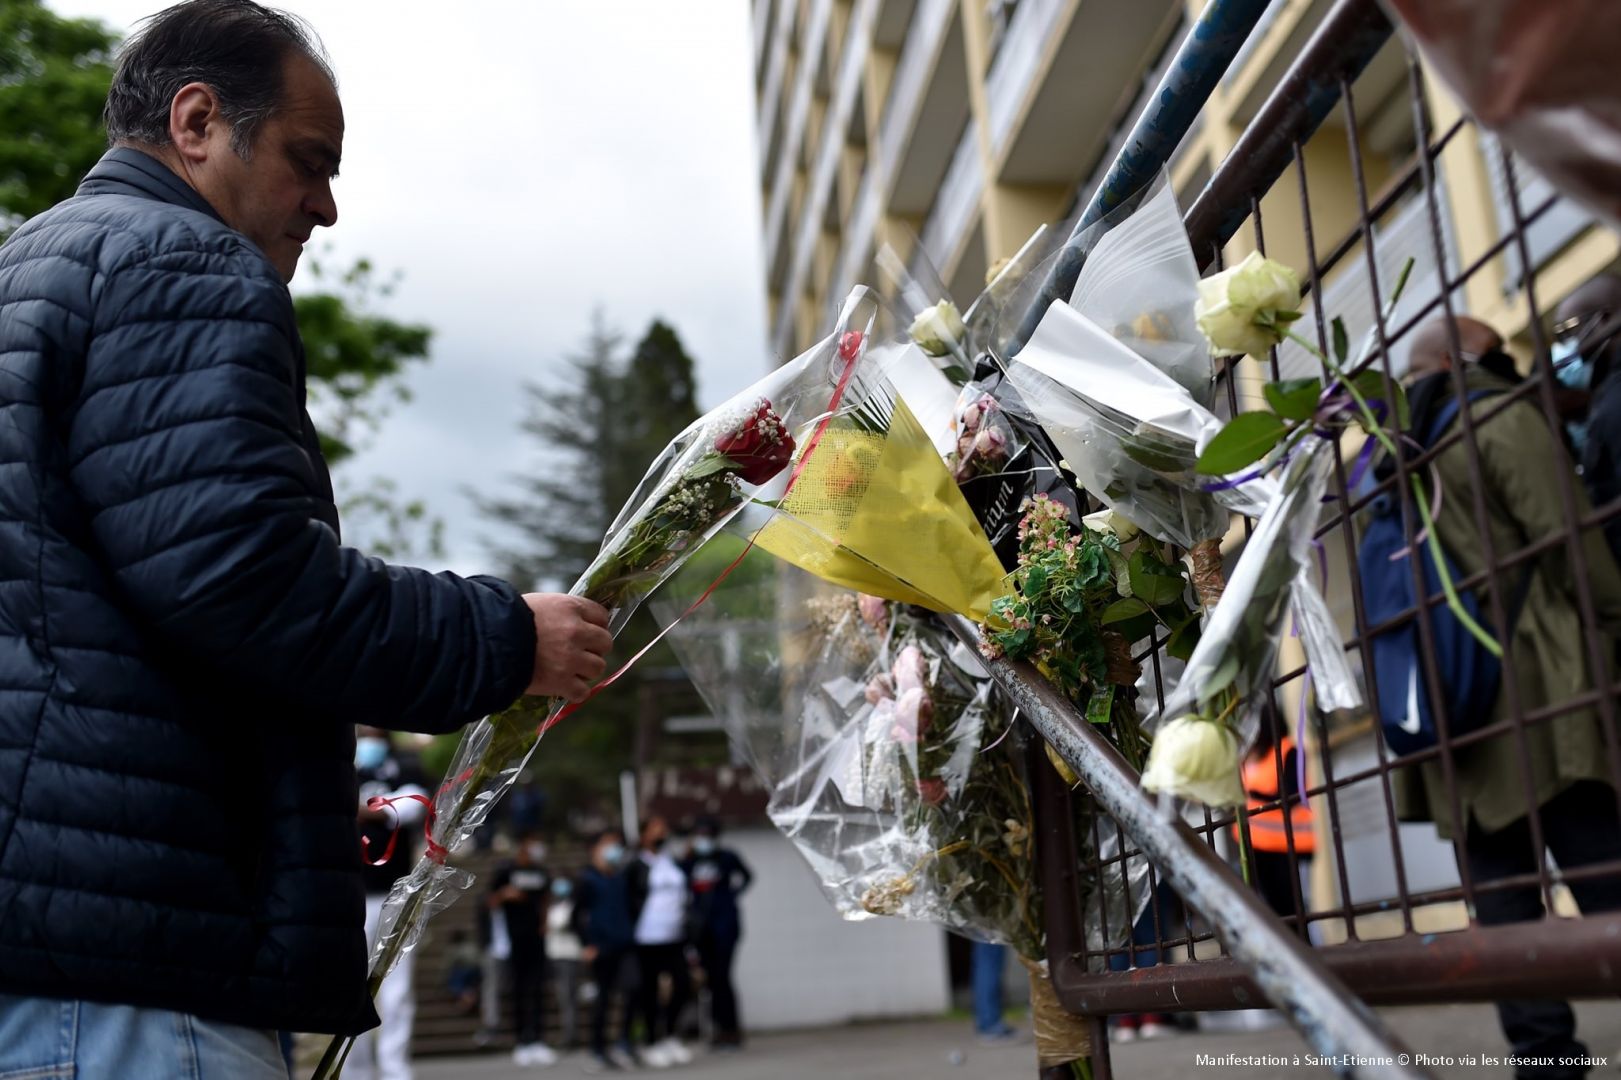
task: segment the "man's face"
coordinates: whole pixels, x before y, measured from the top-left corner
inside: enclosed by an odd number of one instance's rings
[[[244,161],[229,145],[229,129],[223,124],[210,126],[208,160],[193,173],[194,185],[228,224],[244,234],[262,250],[286,282],[292,279],[303,247],[316,227],[332,227],[338,215],[331,187],[341,156],[345,120],[335,88],[317,66],[304,56],[293,54],[285,62],[283,105],[255,131],[249,159]]]

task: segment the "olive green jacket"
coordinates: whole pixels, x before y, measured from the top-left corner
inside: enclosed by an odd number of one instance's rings
[[[1538,807],[1579,779],[1609,781],[1610,753],[1596,709],[1585,708],[1526,725],[1524,751],[1514,730],[1454,751],[1453,760],[1461,815],[1489,833],[1503,828],[1527,815],[1527,769]],[[1498,560],[1566,528],[1558,473],[1569,476],[1579,517],[1592,509],[1562,447],[1537,406],[1524,399],[1508,406],[1476,429],[1487,519],[1494,551]],[[1510,649],[1522,715],[1571,699],[1599,684],[1589,669],[1568,545],[1561,543],[1538,557]],[[1435,462],[1443,492],[1436,521],[1439,538],[1462,575],[1472,575],[1486,566],[1485,549],[1477,523],[1466,441],[1461,440],[1441,453]],[[1614,684],[1614,635],[1621,630],[1621,575],[1599,529],[1588,529],[1582,539],[1589,576],[1585,584],[1605,639],[1598,647],[1608,666],[1601,682]],[[1458,836],[1439,758],[1393,774],[1399,819],[1434,821],[1443,839]],[[1499,585],[1504,607],[1508,607],[1524,572],[1521,564],[1503,572]],[[1491,721],[1512,716],[1510,682],[1506,668]],[[1466,377],[1470,389],[1507,387],[1485,371],[1471,368]],[[1472,418],[1502,403],[1490,395],[1470,405]],[[1490,614],[1489,594],[1481,590],[1482,612]]]

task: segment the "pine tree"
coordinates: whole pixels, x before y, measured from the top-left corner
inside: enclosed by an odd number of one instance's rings
[[[529,409],[520,426],[537,451],[528,472],[512,477],[514,493],[498,497],[469,493],[480,515],[503,528],[505,538],[490,544],[508,579],[525,588],[566,589],[593,560],[611,526],[665,446],[698,417],[694,366],[673,328],[656,319],[627,358],[620,354],[620,338],[597,316],[580,352],[570,357],[557,381],[525,385]],[[533,779],[548,791],[548,806],[560,812],[614,797],[618,772],[631,766],[640,707],[639,672],[675,666],[673,655],[662,645],[641,660],[637,668],[548,735],[532,764]],[[657,624],[643,610],[620,632],[610,665],[620,665],[653,638]]]

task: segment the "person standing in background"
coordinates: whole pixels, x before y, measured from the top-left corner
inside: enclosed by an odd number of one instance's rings
[[[591,965],[592,978],[597,988],[592,1017],[590,1072],[616,1071],[639,1063],[629,1040],[633,1008],[623,993],[627,963],[634,955],[636,914],[633,907],[629,881],[623,869],[627,855],[623,834],[615,828],[601,832],[592,844],[591,863],[580,875],[574,909],[574,928],[583,944],[581,959]],[[611,1051],[607,1042],[608,1017],[617,999],[622,1004],[620,1037]]]
[[[356,729],[355,767],[359,784],[358,820],[366,862],[362,872],[366,893],[366,930],[368,947],[375,947],[382,906],[396,881],[409,873],[416,860],[416,839],[426,812],[426,791],[414,760],[396,751],[386,730],[362,725]],[[376,1004],[382,1025],[357,1037],[348,1062],[349,1074],[357,1080],[411,1080],[410,1046],[415,1008],[413,984],[414,953],[408,950],[379,988]],[[370,801],[379,798],[389,801],[372,809]]]
[[[1621,278],[1605,275],[1588,281],[1560,303],[1555,314],[1552,360],[1562,383],[1589,391],[1587,410],[1579,428],[1577,451],[1582,477],[1594,507],[1599,509],[1621,497],[1621,381],[1614,370],[1621,348]],[[1607,520],[1603,530],[1612,553],[1621,561],[1621,515]]]
[[[560,876],[552,882],[552,899],[547,911],[546,934],[546,953],[553,975],[554,990],[559,1010],[561,1032],[558,1046],[570,1050],[578,1043],[577,1002],[579,990],[582,944],[574,928],[573,882]]]
[[[543,864],[547,852],[544,844],[534,831],[527,832],[521,837],[512,863],[498,870],[492,880],[492,903],[500,905],[510,943],[510,974],[515,1013],[515,1037],[514,1062],[521,1067],[555,1065],[558,1056],[543,1040],[543,1007],[546,967],[545,922],[551,879]]]
[[[736,1050],[742,1045],[739,1011],[731,973],[741,935],[740,897],[754,881],[751,871],[736,853],[719,845],[720,827],[714,819],[706,818],[697,822],[691,852],[682,863],[691,891],[691,924],[694,929],[695,943],[710,994],[713,1026],[712,1048],[723,1051]]]
[[[640,857],[628,870],[632,903],[638,912],[634,934],[640,977],[640,1011],[645,1023],[643,1060],[654,1069],[690,1063],[692,1053],[679,1041],[677,1024],[691,993],[685,950],[688,927],[689,886],[685,873],[665,849],[669,836],[668,823],[656,814],[643,826]],[[667,975],[671,983],[669,999],[661,1002],[662,980]]]

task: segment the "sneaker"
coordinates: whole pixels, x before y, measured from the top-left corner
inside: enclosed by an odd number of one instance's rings
[[[622,1071],[620,1065],[612,1058],[604,1054],[597,1054],[593,1053],[584,1061],[583,1066],[586,1072],[592,1074],[598,1074],[617,1071]]]
[[[549,1067],[555,1065],[558,1060],[558,1054],[543,1041],[529,1045],[530,1057],[529,1065],[540,1067]]]
[[[1110,1042],[1120,1044],[1134,1042],[1138,1037],[1138,1029],[1139,1017],[1134,1014],[1125,1014],[1117,1018],[1110,1030]]]
[[[983,1045],[995,1045],[1009,1043],[1017,1040],[1020,1034],[1018,1030],[1004,1022],[996,1028],[986,1031],[977,1033],[977,1041]]]
[[[692,1063],[694,1059],[692,1052],[678,1039],[672,1036],[660,1044],[664,1047],[667,1056],[672,1060],[673,1064],[682,1065],[687,1065]]]
[[[643,1063],[647,1066],[654,1069],[666,1069],[678,1064],[664,1044],[658,1043],[643,1048],[640,1055]]]
[[[1177,1030],[1168,1017],[1158,1014],[1147,1014],[1141,1018],[1137,1031],[1139,1037],[1146,1040],[1160,1038],[1175,1034]]]
[[[624,1044],[620,1044],[613,1047],[609,1052],[609,1057],[618,1068],[627,1070],[637,1068],[642,1064],[642,1060],[632,1048]]]
[[[514,1064],[519,1067],[528,1067],[533,1064],[531,1048],[528,1044],[520,1044],[514,1048],[512,1055]]]

